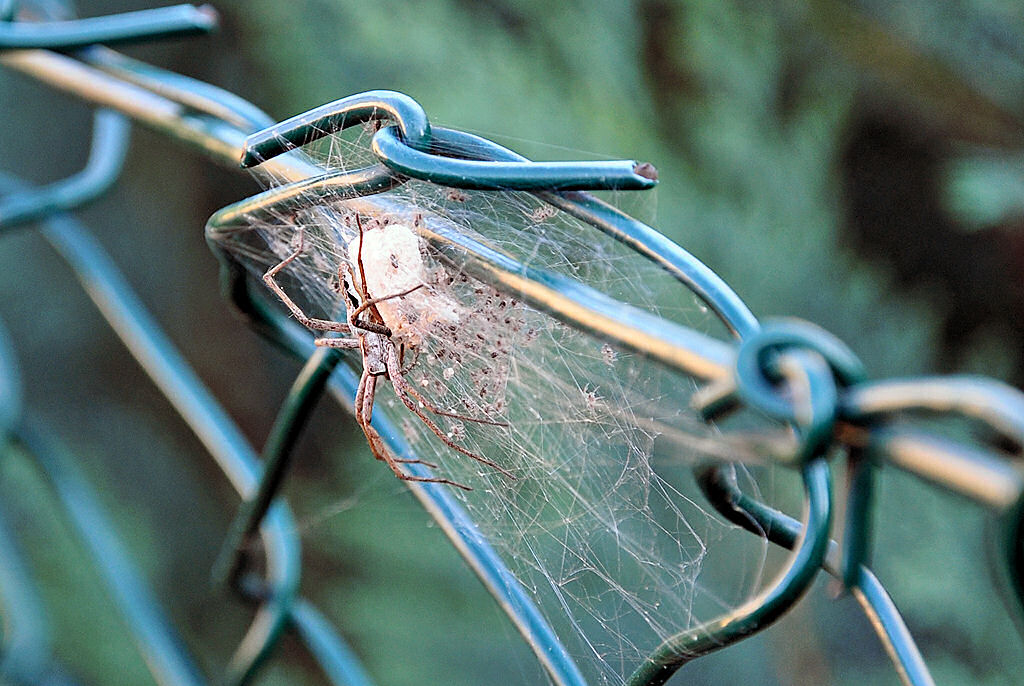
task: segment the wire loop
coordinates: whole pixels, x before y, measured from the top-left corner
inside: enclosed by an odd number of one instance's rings
[[[798,465],[822,453],[833,440],[834,425],[839,416],[840,402],[838,389],[860,382],[867,376],[862,363],[842,341],[820,327],[795,319],[768,320],[761,328],[742,339],[735,359],[733,377],[695,395],[694,405],[706,420],[714,420],[742,402],[774,419],[792,424],[800,430],[800,442],[788,461]],[[808,394],[801,400],[790,395],[794,383],[779,384],[780,380],[793,381],[798,377]]]
[[[431,140],[431,129],[425,112],[416,100],[402,93],[386,90],[375,90],[349,96],[302,113],[251,135],[246,140],[240,166],[247,168],[258,165],[277,156],[353,126],[372,121],[394,121],[403,140],[415,148],[428,148]]]
[[[411,97],[394,91],[376,90],[350,96],[302,113],[252,135],[247,139],[241,159],[241,167],[252,167],[279,155],[355,125],[371,121],[395,121],[394,125],[381,128],[373,137],[372,151],[393,175],[414,178],[456,188],[480,190],[640,190],[652,188],[657,182],[657,172],[651,164],[632,161],[561,162],[537,163],[479,137],[445,129],[440,138],[433,132],[423,108]],[[507,153],[494,158],[497,148]]]
[[[850,385],[863,380],[867,376],[863,366],[846,344],[825,330],[809,323],[793,319],[782,319],[765,322],[759,331],[743,340],[738,351],[736,362],[736,373],[737,391],[746,401],[774,418],[784,421],[799,421],[799,414],[792,400],[779,393],[774,384],[778,379],[777,359],[776,353],[795,348],[807,349],[819,354],[828,364],[840,385]]]

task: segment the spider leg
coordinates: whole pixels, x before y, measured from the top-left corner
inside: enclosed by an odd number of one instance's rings
[[[365,240],[365,232],[358,212],[356,215],[356,221],[359,237],[359,243],[357,251],[357,264],[359,271],[362,301],[369,298],[367,289],[365,271],[362,256],[363,248]]]
[[[320,347],[334,348],[339,349],[352,349],[359,348],[360,344],[358,338],[327,338],[322,337],[314,339],[314,344]]]
[[[393,334],[391,330],[383,324],[383,319],[377,309],[371,303],[371,313],[377,317],[378,321],[372,321],[364,319],[356,319],[356,315],[365,308],[357,304],[354,311],[351,303],[347,303],[348,315],[350,325],[370,332],[389,337]],[[358,290],[359,300],[366,301],[370,299],[366,289],[364,281],[357,281],[356,275],[351,265],[347,265],[353,289]],[[361,243],[358,255],[360,273],[363,273],[361,258]],[[360,225],[360,235],[362,236],[361,223]]]
[[[459,445],[446,436],[436,424],[414,402],[410,390],[415,393],[411,386],[401,375],[400,365],[393,345],[390,345],[387,352],[386,359],[389,377],[400,400],[446,445],[452,449],[485,465],[494,469],[511,480],[517,479],[513,474],[496,463]]]
[[[427,400],[410,384],[403,379],[409,393],[427,410],[436,415],[459,419],[465,421],[501,427],[507,427],[508,423],[488,419],[471,417],[439,409]]]
[[[277,283],[275,277],[282,269],[300,256],[304,249],[304,231],[299,228],[299,243],[295,251],[279,263],[271,268],[264,274],[263,279],[267,286],[273,291],[300,323],[312,330],[343,332],[351,332],[350,326],[346,323],[308,317]]]
[[[364,371],[359,383],[355,400],[357,422],[363,431],[372,453],[377,460],[385,462],[394,469],[391,462],[407,464],[420,464],[432,468],[437,468],[436,464],[421,459],[401,458],[393,456],[383,443],[383,439],[370,423],[374,406],[377,377]]]
[[[413,360],[407,365],[406,363],[405,356],[406,349],[403,343],[400,352],[399,359],[403,366],[401,370],[403,375],[407,373],[416,366],[420,357],[420,350],[419,346],[413,346],[412,349],[414,356]]]
[[[468,491],[474,490],[472,488],[449,479],[438,477],[427,477],[408,474],[401,469],[401,463],[420,462],[413,460],[402,460],[394,457],[384,444],[379,434],[370,424],[369,417],[363,414],[359,404],[357,404],[356,420],[366,436],[369,447],[375,458],[386,463],[398,479],[406,481],[445,484]],[[365,393],[362,401],[365,406],[367,397]],[[372,408],[372,394],[369,402]],[[429,463],[423,463],[430,467]]]
[[[365,299],[349,316],[349,322],[355,326],[357,321],[361,322],[365,320],[358,319],[358,315],[381,302],[402,297],[426,286],[422,283],[400,292],[382,297]],[[389,333],[384,335],[392,335]]]

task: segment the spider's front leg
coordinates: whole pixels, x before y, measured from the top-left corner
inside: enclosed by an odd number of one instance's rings
[[[358,338],[348,338],[344,337],[332,338],[321,337],[313,339],[315,346],[338,349],[355,349],[360,347],[360,343]]]
[[[284,268],[299,257],[304,249],[304,231],[300,228],[298,232],[298,246],[291,254],[279,263],[271,268],[264,274],[263,279],[266,284],[286,306],[296,319],[302,324],[311,330],[349,333],[352,329],[347,323],[308,317],[302,310],[287,294],[276,281],[276,275]]]
[[[380,303],[403,297],[425,286],[425,284],[419,284],[400,292],[377,298],[370,298],[367,293],[362,294],[364,298],[359,306],[350,312],[348,319],[351,326],[391,338],[393,333],[387,326],[373,322],[359,316],[361,314],[369,310],[375,312],[377,317],[383,319],[375,306]]]

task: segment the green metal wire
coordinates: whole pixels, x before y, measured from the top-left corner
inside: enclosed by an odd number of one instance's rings
[[[756,535],[765,536],[773,543],[787,549],[793,549],[802,535],[805,527],[801,522],[755,500],[743,493],[724,467],[712,466],[698,470],[698,482],[710,502],[726,519]],[[849,586],[872,621],[904,684],[908,686],[935,686],[922,656],[893,602],[873,573],[862,564],[857,571],[856,581]],[[838,578],[841,574],[835,559],[839,550],[837,545],[832,541],[824,569]]]
[[[101,195],[115,182],[121,170],[130,140],[130,126],[128,120],[121,114],[108,110],[99,110],[95,113],[93,134],[90,156],[84,170],[72,176],[44,187],[11,194],[0,199],[0,231],[29,223],[57,211],[79,207]]]
[[[280,488],[291,461],[295,444],[340,357],[337,351],[321,348],[311,356],[282,404],[265,446],[262,456],[262,469],[255,491],[244,500],[230,528],[211,575],[216,585],[234,584],[244,567],[243,557]]]
[[[15,535],[7,521],[7,516],[0,511],[0,607],[4,621],[2,642],[0,646],[0,679],[7,683],[20,684],[41,683],[53,669],[50,633],[42,602],[19,548]]]
[[[0,643],[0,679],[15,684],[33,684],[49,679],[56,683],[70,683],[70,679],[62,676],[52,662],[50,633],[42,602],[23,557],[15,535],[7,521],[6,513],[0,507],[0,614],[3,618],[3,634]],[[6,459],[6,451],[20,420],[21,406],[21,384],[12,344],[6,329],[0,322],[0,449],[0,453]]]
[[[471,155],[469,159],[455,159],[443,144],[433,146],[431,129],[424,110],[410,96],[392,91],[369,91],[326,104],[261,131],[247,139],[241,163],[242,167],[250,167],[328,135],[371,120],[394,120],[398,126],[384,127],[373,136],[372,149],[380,161],[400,176],[416,178],[451,187],[486,190],[508,189],[513,190],[640,190],[654,187],[657,178],[649,166],[630,161],[537,163],[522,159],[500,162],[493,160],[482,161]],[[495,146],[488,141],[485,149]]]
[[[47,220],[44,233],[75,270],[76,274],[115,331],[214,458],[239,492],[245,494],[256,488],[259,461],[253,450],[145,309],[97,243],[73,220],[58,215]],[[299,578],[299,545],[291,515],[285,507],[271,507],[261,529],[266,556],[267,573],[273,592],[260,610],[230,665],[227,683],[244,683],[251,679],[277,642],[288,623],[289,605],[297,590]]]
[[[571,190],[644,190],[656,186],[656,177],[641,175],[642,165],[634,161],[548,162],[505,162],[456,159],[446,155],[431,154],[444,150],[439,145],[427,153],[417,150],[404,142],[395,128],[386,126],[375,134],[372,143],[372,151],[383,163],[399,174],[455,188],[482,190],[566,191]]]
[[[315,108],[253,134],[246,140],[240,165],[244,167],[252,167],[286,152],[303,146],[328,135],[342,131],[352,126],[373,121],[395,121],[402,139],[415,148],[429,148],[431,133],[426,114],[419,104],[407,95],[393,91],[377,90],[353,95]]]
[[[814,580],[827,552],[829,526],[831,522],[831,485],[827,463],[822,458],[808,463],[802,470],[806,499],[805,507],[807,515],[791,564],[777,582],[740,608],[708,623],[703,624],[665,640],[628,680],[628,686],[661,686],[682,666],[692,660],[727,646],[760,630],[774,622],[796,602]]]
[[[846,517],[843,536],[843,555],[840,579],[844,587],[848,589],[856,585],[859,581],[861,565],[869,564],[870,549],[873,527],[871,515],[874,502],[874,490],[876,465],[869,451],[856,448],[852,448],[847,458],[847,480]]]
[[[362,667],[357,657],[345,643],[337,635],[331,623],[310,603],[300,598],[294,604],[291,614],[292,625],[335,686],[373,686],[373,682]]]
[[[40,48],[64,50],[97,44],[111,45],[147,41],[162,38],[204,34],[213,30],[217,24],[217,15],[210,6],[177,5],[168,7],[129,12],[103,17],[66,21],[37,23],[0,21],[0,49],[36,49]],[[9,5],[6,12],[10,16],[11,10]]]
[[[108,590],[128,624],[155,680],[162,686],[199,686],[206,683],[175,632],[114,534],[114,528],[99,506],[92,490],[79,472],[74,460],[52,437],[52,432],[40,427],[22,424],[16,439],[33,457],[47,478],[61,503],[68,521],[85,545]]]
[[[45,220],[44,234],[72,266],[91,296],[136,357],[157,383],[240,489],[254,484],[258,461],[251,449],[146,311],[100,247],[81,226],[66,216],[56,215]],[[271,589],[250,630],[229,666],[228,683],[247,683],[270,654],[290,620],[291,600],[297,591],[299,572],[298,538],[286,509],[279,505],[272,510],[262,524]],[[162,654],[165,648],[151,643],[160,636],[150,630],[143,616],[134,625],[140,637],[140,644]],[[185,671],[169,667],[167,683],[194,683],[182,677]],[[34,197],[30,191],[17,188],[18,197]],[[112,567],[111,578],[119,572],[120,567]],[[112,540],[95,545],[114,545]],[[132,598],[140,591],[130,589]],[[122,152],[108,157],[124,157]]]
[[[0,440],[12,432],[20,420],[22,409],[22,381],[18,369],[13,345],[7,332],[6,327],[0,324]]]

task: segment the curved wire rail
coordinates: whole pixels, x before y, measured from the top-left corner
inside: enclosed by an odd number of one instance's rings
[[[456,250],[469,273],[568,323],[705,382],[695,404],[709,420],[746,405],[780,420],[779,432],[734,440],[802,473],[807,502],[801,523],[746,496],[720,467],[701,468],[697,478],[710,502],[730,521],[794,551],[782,576],[740,609],[664,641],[629,679],[630,686],[661,684],[686,662],[767,627],[798,600],[821,568],[841,579],[869,615],[905,684],[931,684],[931,677],[894,605],[864,562],[870,556],[869,517],[874,467],[889,463],[988,506],[1003,522],[999,544],[1002,571],[1021,611],[1024,600],[1020,455],[1024,448],[1024,395],[994,380],[968,377],[867,381],[852,353],[827,333],[802,323],[781,320],[763,327],[719,276],[657,232],[583,191],[595,188],[644,189],[657,181],[652,167],[629,161],[606,163],[534,163],[483,138],[431,126],[415,100],[382,90],[343,99],[276,125],[249,103],[211,86],[131,60],[95,43],[119,43],[208,30],[213,23],[210,9],[182,6],[166,12],[54,23],[15,22],[21,2],[0,2],[0,63],[97,106],[93,153],[83,173],[39,190],[12,183],[0,197],[0,230],[43,219],[44,233],[74,269],[108,321],[201,440],[243,498],[213,576],[233,586],[258,603],[256,618],[227,670],[228,683],[250,682],[286,629],[300,636],[333,683],[370,683],[357,661],[317,610],[299,597],[298,541],[287,506],[279,495],[296,437],[317,398],[326,390],[350,408],[358,379],[334,352],[315,349],[307,333],[268,304],[230,257],[221,252],[225,293],[262,333],[307,362],[281,409],[260,460],[199,381],[83,227],[63,213],[97,196],[117,177],[127,141],[125,116],[232,167],[257,163],[287,184],[226,208],[210,218],[208,234],[227,231],[239,216],[278,209],[306,191],[346,189],[356,205],[378,210],[376,194],[414,177],[454,187],[525,190],[618,240],[665,270],[708,304],[737,338],[727,344],[615,301],[571,279],[523,265],[443,226],[422,226],[421,236],[440,251]],[[200,683],[204,680],[143,586],[123,583],[136,576],[110,539],[90,540],[89,529],[110,530],[72,466],[44,432],[21,418],[16,366],[11,352],[0,344],[0,416],[7,435],[35,455],[102,564],[113,561],[107,577],[160,683]],[[447,490],[435,484],[409,483],[412,490],[505,610],[556,684],[584,684],[580,672],[528,595]],[[19,671],[29,683],[49,665],[42,623],[23,575],[16,565],[0,567],[8,624],[25,629],[5,634],[4,663],[36,665]],[[324,171],[297,149],[317,136],[371,118],[395,122],[375,133],[372,149],[379,164],[344,174]],[[842,548],[829,541],[832,494],[825,455],[845,454],[852,474]],[[987,442],[965,443],[898,420],[925,414],[960,415],[991,431]],[[398,456],[415,456],[379,412],[373,422]],[[260,577],[243,553],[250,538],[259,535],[264,543],[266,573]],[[63,55],[36,48],[65,48]]]

